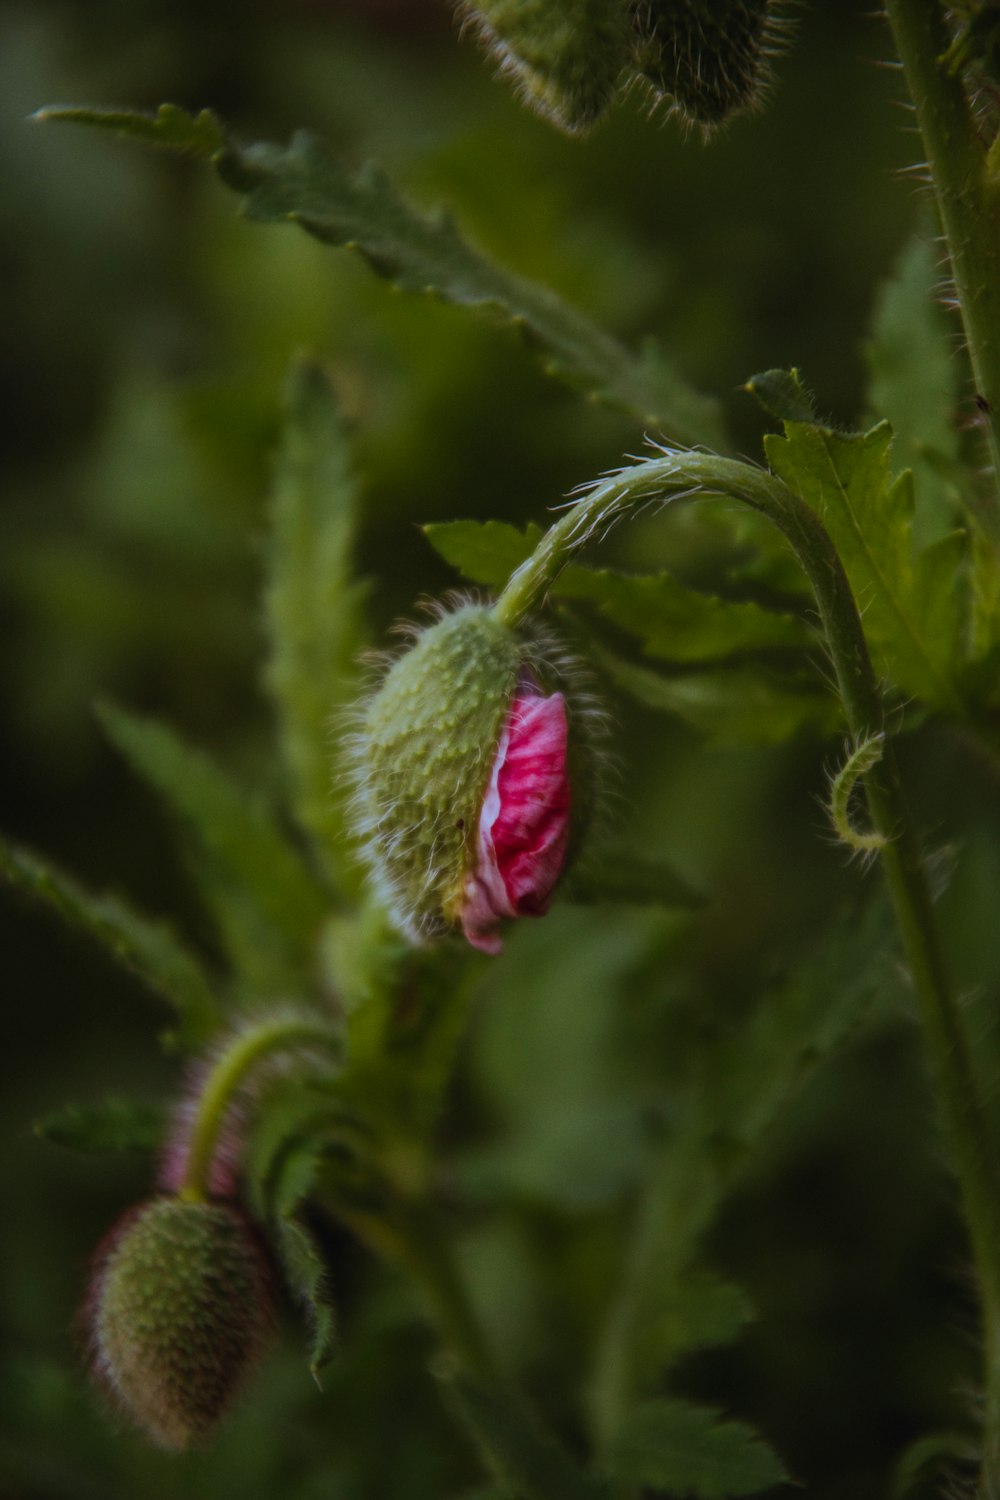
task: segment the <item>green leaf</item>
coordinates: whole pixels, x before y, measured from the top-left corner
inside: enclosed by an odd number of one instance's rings
[[[806,678],[783,677],[762,667],[738,667],[668,676],[631,663],[602,647],[592,647],[592,660],[617,688],[648,707],[675,715],[716,746],[767,745],[782,743],[804,732],[826,736],[842,722],[838,703],[832,692],[825,692],[814,676]]]
[[[654,1381],[663,1369],[663,1351],[669,1351],[671,1363],[676,1363],[687,1354],[735,1342],[754,1317],[752,1305],[743,1289],[708,1269],[694,1267],[671,1278],[666,1278],[649,1303],[649,1330],[644,1342],[652,1355],[645,1367]]]
[[[969,563],[971,590],[969,633],[970,656],[978,663],[988,660],[1000,647],[1000,549],[994,541],[978,529],[971,533]]]
[[[302,1219],[290,1213],[277,1221],[278,1248],[283,1270],[293,1295],[305,1307],[311,1328],[310,1369],[314,1376],[331,1360],[336,1344],[336,1308],[329,1285],[329,1269],[312,1232]]]
[[[696,1496],[701,1500],[724,1500],[728,1497],[751,1494],[789,1479],[780,1459],[745,1422],[723,1420],[720,1412],[676,1399],[663,1399],[645,1403],[631,1411],[609,1454],[608,1469],[613,1478],[628,1484],[648,1486],[676,1497]]]
[[[451,1362],[440,1362],[437,1372],[449,1404],[475,1443],[486,1466],[498,1484],[524,1500],[604,1500],[606,1488],[579,1469],[552,1436],[541,1428],[518,1393],[498,1383],[489,1384],[466,1375]]]
[[[273,1227],[273,1237],[290,1291],[305,1311],[310,1329],[310,1368],[314,1376],[330,1360],[335,1346],[337,1322],[328,1265],[304,1209],[315,1188],[320,1168],[331,1141],[341,1126],[343,1111],[336,1098],[336,1081],[332,1076],[324,1080],[297,1080],[269,1091],[252,1130],[244,1153],[244,1172],[248,1191],[256,1216]]]
[[[526,1199],[571,1213],[586,1213],[623,1200],[642,1180],[651,1156],[648,1091],[632,1069],[621,1067],[621,1024],[635,990],[637,975],[648,972],[679,922],[658,910],[608,909],[597,922],[592,912],[561,903],[541,924],[524,928],[485,973],[476,1000],[478,1019],[470,1061],[495,1128],[490,1139],[467,1146],[455,1170],[464,1190],[491,1200]]]
[[[748,1162],[755,1159],[763,1139],[812,1071],[854,1032],[868,1014],[875,998],[890,996],[897,991],[895,929],[887,902],[874,901],[861,918],[850,912],[832,924],[823,941],[780,986],[762,996],[748,1025],[712,1040],[684,1107],[672,1100],[679,1124],[663,1143],[652,1174],[630,1252],[600,1347],[594,1385],[596,1414],[604,1435],[614,1435],[635,1395],[654,1386],[689,1345],[685,1327],[672,1311],[683,1298],[699,1243]]]
[[[679,662],[697,662],[765,649],[805,647],[813,642],[814,632],[801,621],[748,602],[731,602],[685,587],[669,574],[634,576],[572,564],[562,571],[549,592],[555,598],[595,604],[604,618],[642,640],[646,654]],[[425,533],[437,552],[472,581],[499,590],[514,571],[531,554],[543,533],[533,524],[523,532],[506,523],[461,521],[425,526]]]
[[[504,521],[459,521],[427,524],[423,528],[424,534],[441,557],[464,575],[469,581],[497,590],[501,589],[518,566],[531,555],[544,533],[540,526],[530,522],[523,531]]]
[[[67,1148],[88,1153],[127,1150],[156,1151],[162,1143],[165,1129],[165,1112],[161,1107],[132,1100],[115,1099],[96,1104],[70,1105],[49,1114],[34,1122],[33,1131],[39,1137]]]
[[[943,675],[949,672],[964,653],[964,646],[970,635],[970,596],[969,535],[962,530],[941,537],[921,551],[915,561],[913,587],[914,612],[920,620],[928,657]]]
[[[802,381],[798,370],[775,368],[754,375],[747,381],[744,389],[755,397],[763,409],[770,415],[781,421],[793,421],[811,423],[819,422],[813,398]]]
[[[845,436],[812,426],[789,422],[784,439],[774,434],[765,439],[766,453],[774,471],[815,510],[831,534],[863,614],[866,633],[878,666],[906,693],[914,695],[931,706],[945,708],[961,716],[964,709],[951,679],[940,667],[936,651],[928,646],[911,564],[910,533],[913,510],[912,486],[906,473],[893,482],[888,466],[892,432],[885,422],[865,434]]]
[[[161,104],[154,116],[129,111],[52,106],[40,109],[31,118],[38,123],[59,122],[81,124],[107,130],[121,136],[203,158],[210,159],[225,148],[227,137],[221,122],[210,110],[202,110],[195,117],[174,104]]]
[[[328,379],[316,364],[300,359],[292,368],[287,387],[285,423],[275,474],[266,610],[271,651],[265,678],[280,710],[282,744],[293,778],[295,810],[303,827],[312,835],[337,886],[349,893],[357,890],[361,877],[348,849],[345,815],[350,788],[343,758],[335,766],[331,752],[331,718],[357,696],[359,681],[358,658],[365,641],[362,610],[366,587],[353,580],[350,561],[357,516],[357,486],[347,439]]]
[[[171,729],[155,720],[134,716],[118,708],[103,706],[100,716],[108,735],[129,761],[164,797],[194,835],[201,858],[197,865],[205,896],[218,921],[233,960],[253,989],[270,989],[290,980],[308,964],[328,905],[324,892],[279,826],[265,800],[229,779],[204,753],[185,744]]]
[[[0,872],[7,881],[46,903],[70,925],[92,936],[110,955],[175,1008],[180,1022],[179,1040],[186,1046],[194,1046],[205,1040],[217,1025],[217,1010],[209,976],[166,923],[149,919],[116,896],[91,894],[75,880],[28,851],[0,842]]]
[[[541,349],[545,369],[594,398],[628,411],[645,424],[662,428],[676,440],[724,447],[717,402],[693,390],[674,369],[666,354],[651,342],[636,356],[547,289],[493,264],[464,240],[449,215],[421,214],[401,199],[387,177],[371,165],[353,174],[340,166],[317,137],[298,131],[287,148],[265,143],[242,147],[229,137],[213,151],[213,161],[224,182],[244,196],[243,210],[249,219],[264,223],[295,223],[324,243],[356,249],[375,272],[402,290],[435,296],[454,305],[485,308],[522,330],[529,343]],[[159,117],[96,110],[55,108],[40,111],[38,118],[101,126],[166,145],[171,135],[187,150],[192,140],[214,141],[218,122],[198,126],[204,115],[183,125],[183,113],[169,106],[169,130],[158,126]]]
[[[924,1435],[907,1448],[898,1462],[894,1471],[891,1492],[893,1500],[903,1500],[920,1482],[933,1476],[935,1493],[949,1493],[945,1483],[949,1469],[954,1469],[956,1462],[964,1466],[978,1464],[982,1457],[979,1445],[970,1435],[955,1431],[943,1431]],[[954,1491],[958,1492],[960,1486],[954,1485]]]
[[[563,572],[551,590],[553,597],[595,603],[603,618],[641,639],[646,655],[681,663],[713,660],[764,649],[805,647],[814,642],[814,631],[793,617],[764,609],[755,603],[727,601],[686,587],[666,573],[639,577],[572,565]]]
[[[565,898],[577,904],[587,905],[608,902],[624,904],[661,906],[670,909],[696,909],[705,904],[705,897],[668,864],[623,850],[601,849],[572,871],[563,884],[562,891]]]
[[[876,303],[867,355],[870,371],[869,402],[877,418],[889,420],[895,435],[890,457],[894,475],[911,468],[914,476],[916,508],[913,527],[919,544],[926,545],[952,529],[961,501],[958,433],[953,419],[957,404],[957,367],[949,322],[935,295],[940,275],[937,254],[929,241],[919,236],[906,245]]]

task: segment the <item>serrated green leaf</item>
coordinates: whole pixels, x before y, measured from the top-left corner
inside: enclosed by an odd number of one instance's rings
[[[615,1433],[635,1395],[652,1387],[687,1348],[684,1325],[664,1314],[682,1298],[700,1240],[772,1125],[812,1071],[862,1023],[875,999],[895,992],[896,942],[891,910],[879,899],[860,918],[851,912],[833,924],[822,942],[784,983],[762,997],[749,1024],[726,1038],[716,1038],[673,1133],[664,1142],[652,1174],[628,1260],[600,1349],[593,1390],[596,1418],[606,1439]]]
[[[659,1288],[654,1290],[647,1306],[648,1325],[642,1339],[648,1357],[643,1359],[640,1351],[637,1363],[637,1372],[655,1382],[663,1370],[665,1352],[669,1351],[669,1363],[675,1363],[690,1353],[735,1342],[754,1315],[752,1305],[742,1288],[707,1269],[694,1267],[671,1278],[665,1278]]]
[[[924,1435],[908,1447],[896,1464],[891,1490],[892,1500],[903,1500],[922,1479],[934,1474],[939,1486],[950,1468],[957,1462],[964,1465],[978,1464],[982,1458],[979,1446],[969,1434],[953,1431],[944,1431]]]
[[[775,368],[751,376],[744,389],[753,396],[767,413],[781,421],[792,421],[817,424],[818,418],[813,398],[802,381],[798,370]]]
[[[336,1096],[336,1078],[295,1081],[271,1090],[258,1115],[245,1148],[243,1165],[246,1188],[256,1216],[272,1226],[275,1243],[290,1291],[304,1309],[310,1327],[310,1369],[314,1375],[331,1359],[336,1340],[336,1310],[329,1279],[329,1268],[305,1213],[305,1204],[316,1188],[318,1174],[331,1141],[344,1126],[344,1111]]]
[[[969,635],[969,537],[963,530],[943,536],[923,549],[915,559],[913,589],[914,609],[921,623],[927,654],[944,676],[964,654]]]
[[[661,906],[668,909],[698,909],[707,899],[667,863],[618,849],[601,849],[572,871],[563,883],[562,894],[568,901],[585,905],[607,902],[626,904]]]
[[[351,858],[346,835],[346,803],[350,795],[345,757],[331,754],[331,722],[359,692],[358,658],[365,641],[362,614],[366,588],[352,576],[351,555],[357,512],[357,486],[348,443],[328,379],[316,364],[302,359],[293,366],[287,386],[284,430],[275,473],[266,610],[271,649],[265,677],[280,712],[282,745],[293,778],[295,810],[304,829],[311,834],[337,886],[347,893],[356,892],[361,881],[357,863]]]
[[[514,570],[531,555],[544,533],[540,526],[530,523],[522,530],[508,523],[496,521],[456,521],[430,524],[423,526],[424,534],[441,557],[459,571],[470,581],[497,590],[503,587]]]
[[[603,647],[592,648],[593,662],[616,687],[644,705],[676,716],[717,746],[770,745],[782,743],[804,732],[825,736],[841,724],[840,708],[832,692],[824,692],[816,678],[784,678],[762,667],[733,667],[710,672],[686,673],[670,676],[630,663]]]
[[[745,1423],[723,1419],[723,1413],[673,1398],[647,1402],[630,1412],[609,1454],[607,1466],[612,1479],[644,1486],[678,1497],[696,1497],[700,1500],[720,1500],[754,1493],[789,1479],[783,1465],[772,1449]]]
[[[264,799],[232,781],[206,754],[189,746],[164,724],[104,705],[99,716],[112,741],[133,765],[163,796],[193,834],[200,857],[196,864],[204,895],[217,920],[234,964],[252,989],[263,990],[289,983],[308,964],[328,905],[325,893],[283,832]]]
[[[264,223],[296,223],[324,243],[356,249],[375,272],[403,290],[431,295],[458,306],[485,308],[521,330],[531,345],[541,349],[545,369],[594,398],[625,410],[681,441],[724,447],[718,403],[692,389],[672,366],[667,354],[651,342],[635,355],[546,288],[503,269],[469,246],[447,213],[423,214],[408,206],[382,172],[370,165],[353,174],[341,167],[317,138],[306,132],[296,132],[287,148],[265,143],[242,147],[228,137],[220,148],[215,142],[216,121],[188,117],[170,105],[164,127],[157,118],[120,111],[56,108],[39,111],[38,117],[104,127],[148,141],[194,150],[193,141],[203,142],[225,184],[244,195],[243,210],[249,219]]]
[[[935,295],[940,272],[934,247],[924,238],[915,238],[905,247],[877,300],[867,353],[870,372],[869,401],[874,414],[889,421],[895,434],[890,459],[894,475],[912,469],[916,496],[914,527],[919,546],[935,541],[954,526],[961,499],[958,434],[953,417],[957,403],[957,371],[951,331]]]
[[[71,877],[31,853],[0,841],[0,872],[7,881],[49,905],[70,925],[92,936],[110,955],[175,1008],[180,1024],[178,1040],[187,1047],[204,1041],[217,1025],[218,1013],[209,976],[165,922],[150,920],[117,896],[92,894]]]
[[[38,110],[31,118],[39,123],[58,122],[81,124],[110,131],[121,136],[203,158],[210,159],[226,146],[227,136],[219,119],[208,109],[193,115],[173,104],[161,104],[154,116],[130,111],[53,106]]]
[[[329,1269],[318,1247],[315,1237],[305,1223],[296,1215],[286,1215],[277,1222],[278,1247],[284,1273],[293,1294],[305,1307],[311,1327],[310,1368],[314,1376],[331,1360],[336,1344],[336,1309],[329,1283]]]
[[[522,1500],[605,1500],[606,1488],[579,1469],[550,1434],[542,1430],[521,1397],[507,1387],[471,1378],[450,1362],[436,1369],[449,1404],[474,1442],[488,1470],[502,1487],[510,1490]]]
[[[934,707],[944,707],[961,716],[964,710],[951,678],[939,667],[927,642],[917,605],[910,549],[910,533],[913,510],[912,486],[908,473],[893,481],[888,467],[892,432],[886,422],[865,434],[843,435],[804,424],[788,423],[785,437],[770,435],[765,441],[767,456],[775,472],[817,512],[833,539],[863,615],[865,630],[878,665],[903,691]]]
[[[679,662],[697,662],[760,650],[803,647],[812,643],[814,633],[802,622],[786,614],[768,611],[753,603],[728,601],[685,587],[668,573],[634,576],[572,564],[562,571],[549,591],[554,598],[594,604],[605,619],[642,640],[645,654]],[[433,524],[423,529],[437,552],[472,581],[498,590],[535,547],[544,533],[532,524],[523,532],[506,523],[463,521]]]
[[[550,592],[556,598],[595,604],[603,618],[641,639],[645,655],[681,663],[694,663],[769,649],[805,647],[813,643],[814,632],[794,617],[763,609],[755,603],[727,601],[686,587],[668,574],[633,576],[572,565],[562,573]]]
[[[32,1127],[35,1135],[60,1146],[83,1152],[101,1152],[131,1150],[153,1151],[159,1148],[164,1136],[166,1117],[162,1107],[131,1100],[117,1099],[95,1104],[69,1105],[34,1122]]]

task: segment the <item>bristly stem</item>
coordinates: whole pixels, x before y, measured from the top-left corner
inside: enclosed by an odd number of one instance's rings
[[[887,0],[886,12],[913,101],[940,212],[957,297],[996,485],[1000,486],[1000,182],[994,173],[959,73],[945,58],[951,40],[940,0]],[[1000,537],[1000,512],[995,495],[986,519],[994,538]]]
[[[639,462],[597,485],[548,530],[533,554],[512,576],[494,607],[497,618],[514,627],[536,610],[562,567],[589,540],[602,534],[619,515],[654,499],[675,499],[695,492],[733,497],[767,516],[790,543],[812,587],[850,733],[857,744],[885,736],[883,703],[854,596],[834,544],[816,514],[778,478],[748,464],[699,453],[668,452],[661,458]],[[863,774],[869,813],[918,1002],[932,1080],[960,1185],[979,1282],[984,1323],[987,1390],[987,1447],[1000,1451],[992,1436],[998,1429],[1000,1398],[1000,1184],[966,1040],[941,949],[923,858],[907,813],[892,743],[886,736],[882,756]]]
[[[199,1201],[209,1197],[212,1163],[228,1110],[236,1093],[259,1064],[278,1053],[304,1047],[339,1049],[339,1039],[329,1025],[303,1016],[286,1015],[249,1028],[238,1035],[221,1055],[209,1073],[198,1099],[179,1196],[187,1201]]]

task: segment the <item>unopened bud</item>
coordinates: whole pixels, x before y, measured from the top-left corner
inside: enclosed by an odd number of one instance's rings
[[[593,708],[578,687],[578,670],[550,641],[522,636],[498,621],[488,607],[466,603],[429,626],[394,664],[364,711],[357,747],[360,826],[380,894],[403,932],[421,942],[460,928],[473,945],[492,953],[500,950],[499,925],[508,918],[543,914],[587,818],[593,795]]]
[[[460,13],[473,25],[506,74],[511,75],[527,104],[572,134],[586,130],[600,118],[611,103],[620,84],[629,54],[628,16],[623,0],[479,0],[461,6]]]
[[[189,1201],[165,1195],[147,1201],[124,1216],[100,1249],[85,1310],[93,1349],[95,1373],[147,1435],[166,1449],[182,1450],[203,1441],[226,1414],[270,1340],[275,1316],[271,1274],[265,1251],[248,1220],[234,1204],[215,1201]]]
[[[778,25],[767,0],[632,0],[637,69],[660,95],[668,97],[679,115],[690,123],[709,129],[758,102],[768,75],[767,58],[775,43]]]

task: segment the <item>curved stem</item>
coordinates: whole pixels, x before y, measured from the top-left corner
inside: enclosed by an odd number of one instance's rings
[[[887,0],[886,12],[917,115],[940,212],[977,393],[980,401],[995,481],[1000,486],[1000,182],[993,173],[960,77],[945,58],[951,40],[940,0]],[[995,496],[989,512],[981,517],[995,539],[1000,538],[1000,514]]]
[[[259,1063],[275,1053],[302,1046],[338,1047],[338,1040],[328,1025],[299,1016],[286,1016],[253,1027],[241,1033],[220,1057],[210,1072],[199,1097],[189,1142],[185,1172],[177,1194],[186,1201],[200,1201],[208,1197],[212,1162],[228,1109],[236,1093]]]
[[[747,464],[698,453],[672,452],[659,459],[642,461],[599,484],[551,527],[530,558],[514,573],[494,607],[497,617],[512,627],[525,619],[539,604],[561,568],[579,548],[601,533],[625,510],[652,498],[676,498],[696,492],[732,496],[766,515],[790,543],[811,584],[851,735],[859,742],[884,733],[883,703],[850,585],[833,543],[816,514],[779,479]],[[1000,1427],[1000,1186],[966,1040],[937,934],[931,898],[921,853],[907,814],[893,747],[888,740],[881,758],[864,777],[872,826],[884,842],[879,852],[918,1001],[933,1085],[953,1154],[980,1284],[986,1335],[987,1437]]]

